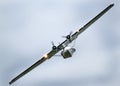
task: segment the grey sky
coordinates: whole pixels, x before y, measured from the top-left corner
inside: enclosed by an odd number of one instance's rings
[[[70,31],[75,31],[81,27],[100,12],[111,3],[114,2],[115,6],[110,10],[96,22],[80,35],[76,41],[75,47],[77,50],[73,56],[73,57],[65,60],[61,57],[54,57],[49,60],[45,62],[23,77],[13,84],[13,86],[119,86],[120,84],[120,67],[119,69],[120,63],[120,32],[119,28],[120,18],[119,19],[120,11],[119,12],[120,5],[120,1],[116,0],[106,0],[108,1],[100,0],[99,1],[93,0],[90,1],[86,0],[58,0],[60,1],[52,0],[10,0],[12,1],[6,0],[1,0],[0,3],[0,64],[1,62],[0,69],[0,86],[9,86],[8,82],[17,75],[30,66],[35,62],[41,58],[44,54],[50,51],[52,46],[50,41],[54,41],[56,45],[64,40],[61,36],[69,34]]]

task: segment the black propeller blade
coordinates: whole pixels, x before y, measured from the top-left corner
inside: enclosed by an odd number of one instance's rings
[[[52,43],[52,49],[55,50],[57,48],[54,44],[54,42],[50,42]]]
[[[67,36],[62,36],[63,38],[70,39],[72,34],[72,30]]]

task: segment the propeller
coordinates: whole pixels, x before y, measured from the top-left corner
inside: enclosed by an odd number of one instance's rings
[[[63,38],[70,39],[72,34],[72,30],[67,36],[62,36]]]
[[[52,42],[52,49],[55,50],[57,48],[52,40],[51,44]]]

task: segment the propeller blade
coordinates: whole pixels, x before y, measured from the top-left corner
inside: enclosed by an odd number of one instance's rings
[[[66,38],[66,36],[62,36],[62,38]]]
[[[72,34],[74,32],[71,31],[68,35],[64,36],[61,37],[63,38],[69,38]]]
[[[53,50],[56,49],[56,45],[55,47],[53,40],[51,43],[52,43],[52,48]]]
[[[55,46],[53,41],[51,42],[53,46]]]
[[[68,34],[71,36],[73,32],[72,31]]]

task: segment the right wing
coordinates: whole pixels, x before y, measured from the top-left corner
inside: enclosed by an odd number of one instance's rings
[[[114,4],[110,4],[109,6],[105,8],[105,9],[92,19],[86,24],[81,28],[78,30],[72,35],[73,39],[72,40],[76,39],[78,35],[82,33],[84,31],[91,25],[96,21],[102,16],[110,9],[114,6]]]

